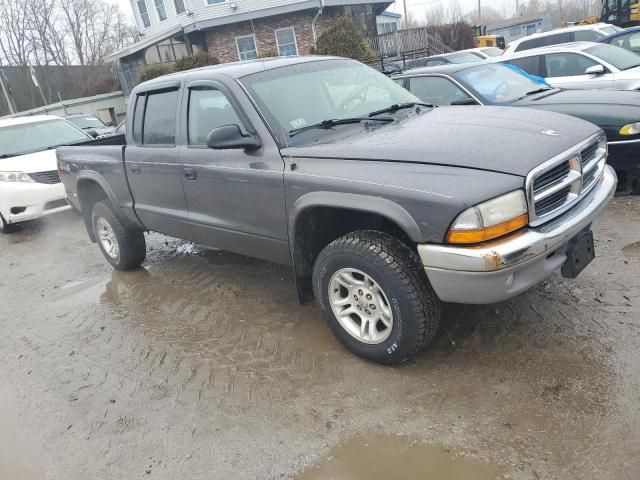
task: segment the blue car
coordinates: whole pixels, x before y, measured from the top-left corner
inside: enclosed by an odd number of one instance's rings
[[[598,41],[601,43],[606,43],[626,49],[634,52],[640,54],[640,27],[632,27],[608,36]]]

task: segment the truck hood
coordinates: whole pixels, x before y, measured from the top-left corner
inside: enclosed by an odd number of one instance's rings
[[[563,114],[525,108],[466,106],[437,108],[422,114],[368,131],[342,138],[298,147],[290,147],[282,150],[283,156],[435,164],[492,171],[523,176],[542,163],[567,150],[600,130],[595,125]]]
[[[2,159],[0,159],[0,171],[17,171],[26,173],[30,173],[46,171],[52,171],[57,169],[57,162],[55,149],[49,149],[51,150],[46,150],[18,156]]]

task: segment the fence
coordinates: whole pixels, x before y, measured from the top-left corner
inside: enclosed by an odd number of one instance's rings
[[[427,56],[432,55],[448,53],[453,50],[436,37],[430,34],[427,27],[415,28],[391,32],[373,37],[368,39],[369,45],[374,52],[381,58],[398,57],[404,57],[416,53],[425,53]]]
[[[6,118],[45,114],[63,116],[75,114],[91,114],[96,116],[104,122],[116,124],[123,120],[126,115],[126,105],[125,98],[122,91],[112,92],[113,93],[102,94],[91,97],[87,97],[63,101],[32,109],[19,112],[15,114],[2,117],[0,118]]]

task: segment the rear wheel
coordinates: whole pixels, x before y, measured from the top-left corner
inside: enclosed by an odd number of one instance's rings
[[[396,238],[380,232],[370,231],[361,231],[349,234],[334,241],[321,252],[315,264],[313,275],[314,292],[326,322],[336,336],[350,351],[366,359],[386,364],[395,364],[403,362],[418,354],[431,340],[436,332],[441,314],[441,304],[431,287],[415,252]]]
[[[102,201],[95,204],[92,211],[92,224],[99,247],[107,261],[115,268],[119,270],[131,270],[139,267],[145,259],[146,253],[146,243],[142,230],[126,227],[120,219],[108,201]]]
[[[2,216],[0,213],[0,233],[5,234],[9,234],[14,232],[16,228],[15,224],[8,224]]]

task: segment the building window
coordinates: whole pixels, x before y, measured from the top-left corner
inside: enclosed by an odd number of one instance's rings
[[[254,35],[248,35],[246,36],[236,37],[236,44],[240,61],[241,60],[249,60],[258,58],[257,48],[256,44],[256,40]]]
[[[167,15],[166,10],[164,3],[164,0],[153,0],[155,1],[155,5],[158,17],[160,21],[163,21],[167,19]]]
[[[159,63],[173,63],[183,57],[188,56],[188,50],[182,36],[160,42],[147,48],[144,56],[146,64]]]
[[[381,34],[390,33],[398,30],[398,26],[396,22],[381,22],[377,24],[378,33]]]
[[[226,2],[228,0],[206,0],[206,3],[209,5],[221,4]]]
[[[184,0],[173,0],[176,13],[176,14],[180,14],[185,12],[186,9],[185,8]]]
[[[145,1],[146,0],[138,0],[137,3],[138,11],[144,27],[147,28],[151,26],[149,15]]]
[[[286,28],[275,30],[275,34],[278,53],[281,56],[293,56],[298,55],[298,50],[295,33],[294,26]]]

